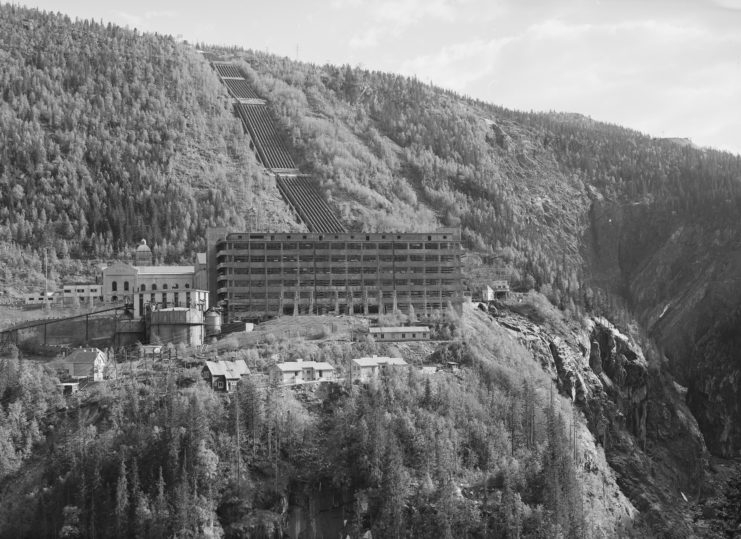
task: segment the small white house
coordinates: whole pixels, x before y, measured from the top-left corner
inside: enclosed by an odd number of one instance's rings
[[[326,362],[303,361],[302,359],[296,360],[298,361],[278,363],[273,366],[270,371],[270,375],[271,381],[281,384],[297,384],[314,381],[332,380],[334,377],[334,367]]]
[[[402,326],[398,327],[373,327],[369,328],[369,332],[376,342],[403,341],[421,341],[430,339],[430,329],[426,326]]]
[[[386,357],[379,357],[375,356],[351,359],[351,372],[353,380],[365,381],[375,377],[380,373],[387,369],[392,368],[403,367],[408,365],[402,358]]]

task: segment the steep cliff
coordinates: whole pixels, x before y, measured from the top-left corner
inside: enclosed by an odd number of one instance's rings
[[[705,436],[708,447],[715,455],[736,456],[741,446],[741,436],[738,380],[741,375],[741,366],[738,361],[739,317],[738,306],[741,301],[741,240],[737,224],[722,214],[685,216],[676,211],[657,211],[646,205],[608,201],[601,197],[593,199],[591,213],[592,240],[587,244],[595,279],[626,298],[631,309],[643,323],[667,360],[666,370],[681,384],[687,387],[687,402]]]
[[[654,350],[643,351],[632,339],[623,334],[604,318],[589,318],[580,327],[567,322],[555,310],[529,296],[523,302],[500,306],[496,323],[508,329],[524,343],[557,380],[558,390],[576,403],[597,443],[601,446],[622,490],[640,512],[639,520],[655,533],[667,533],[680,538],[692,534],[695,527],[691,518],[692,504],[702,498],[707,462],[707,452],[700,429],[683,399],[682,390],[665,371],[667,362]]]

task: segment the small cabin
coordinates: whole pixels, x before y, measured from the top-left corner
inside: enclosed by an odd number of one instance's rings
[[[230,392],[236,389],[237,385],[242,378],[249,375],[250,372],[245,361],[241,359],[233,361],[207,361],[201,372],[204,379],[211,387],[214,391]]]

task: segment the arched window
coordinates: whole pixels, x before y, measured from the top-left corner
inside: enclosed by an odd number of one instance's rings
[[[166,290],[168,289],[168,285],[165,283],[162,288],[164,289],[162,290]]]
[[[117,292],[117,281],[113,281],[111,286],[111,290],[115,292],[116,290]]]
[[[146,291],[146,285],[144,284],[141,285],[141,289],[142,293],[144,291]]]
[[[152,288],[150,288],[154,291],[158,290],[157,289],[157,285],[156,284],[152,284]]]
[[[123,285],[124,287],[124,291],[129,291],[129,283],[128,281],[124,281]]]
[[[185,288],[190,288],[190,286],[187,282],[185,285]]]

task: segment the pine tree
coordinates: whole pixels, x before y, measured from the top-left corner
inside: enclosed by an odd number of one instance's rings
[[[116,526],[117,537],[124,537],[128,532],[128,521],[129,493],[125,461],[122,457],[119,469],[119,474],[116,489],[116,504],[115,508]]]

